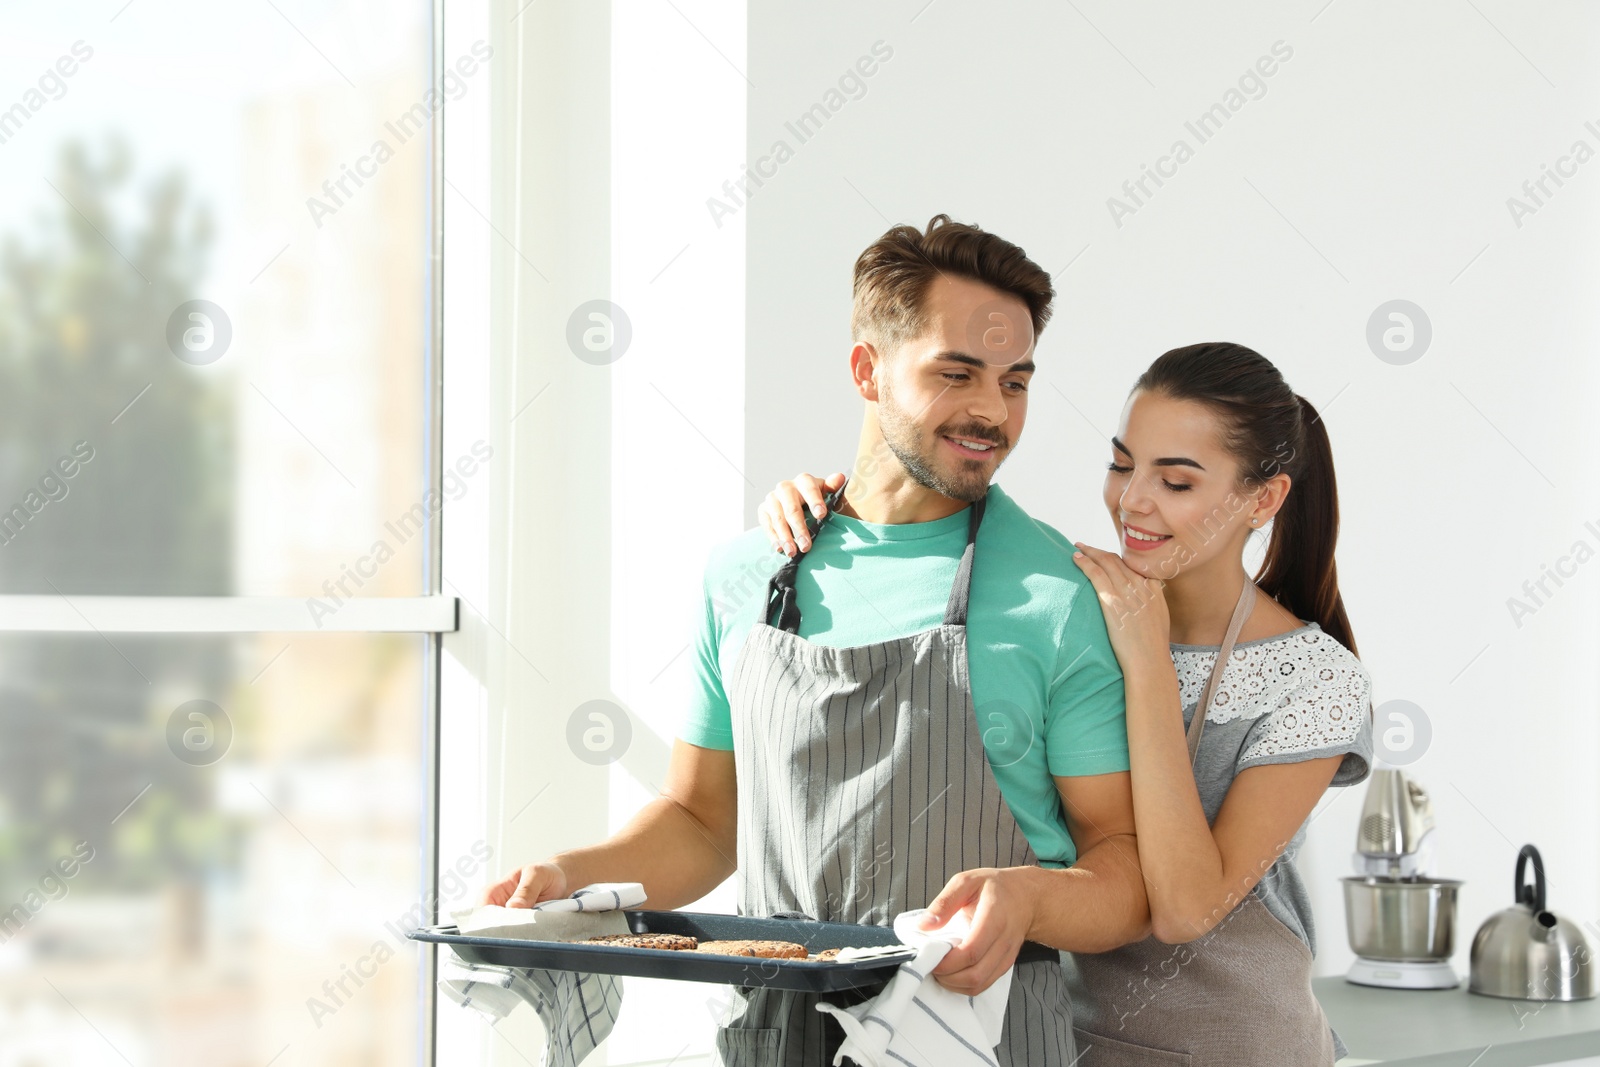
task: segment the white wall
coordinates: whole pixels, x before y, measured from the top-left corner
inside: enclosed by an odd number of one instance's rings
[[[446,637],[443,671],[440,860],[446,866],[481,838],[493,849],[495,873],[605,835],[607,770],[576,759],[565,743],[568,715],[582,703],[608,694],[610,461],[605,447],[587,448],[561,436],[579,427],[603,443],[609,434],[612,389],[605,370],[576,360],[564,343],[566,321],[577,304],[610,287],[609,12],[605,5],[536,4],[513,20],[522,2],[447,4],[445,55],[454,58],[481,36],[492,48],[490,93],[446,105],[445,456],[448,463],[473,439],[487,438],[494,452],[484,486],[444,510],[444,592],[463,597],[460,632]],[[519,1011],[490,1031],[479,1018],[444,1002],[439,1010],[439,1064],[538,1062],[544,1037],[532,1011]]]
[[[1600,210],[1600,160],[1588,163],[1518,228],[1505,201],[1582,138],[1600,150],[1594,55],[1600,11],[1576,6],[1377,2],[1181,4],[899,2],[867,5],[828,0],[804,5],[751,4],[749,140],[753,159],[782,138],[796,151],[750,198],[746,450],[751,505],[780,476],[849,467],[860,413],[847,381],[850,268],[858,252],[890,224],[947,212],[1015,239],[1057,278],[1056,318],[1042,336],[1028,432],[998,480],[1038,516],[1073,536],[1106,545],[1111,535],[1098,495],[1111,432],[1128,386],[1150,359],[1176,345],[1227,338],[1257,347],[1326,414],[1341,477],[1341,585],[1378,702],[1401,698],[1420,704],[1432,723],[1432,746],[1411,768],[1434,795],[1440,823],[1439,873],[1462,878],[1460,970],[1471,934],[1486,915],[1508,904],[1516,848],[1534,841],[1546,856],[1553,907],[1584,921],[1600,920],[1595,649],[1600,563],[1586,565],[1519,629],[1505,601],[1580,540],[1600,549],[1600,502],[1594,468],[1596,224]],[[1353,846],[1361,789],[1330,793],[1302,858],[1321,932],[1319,971],[1340,972],[1349,964],[1339,884]],[[1410,366],[1380,362],[1364,339],[1370,313],[1395,297],[1421,305],[1434,326],[1431,348]],[[880,39],[894,54],[806,143],[785,128]],[[1293,53],[1204,145],[1185,128],[1279,40]],[[1119,228],[1106,202],[1182,136],[1196,152]]]
[[[740,532],[746,481],[738,468],[742,440],[743,228],[729,225],[710,239],[699,231],[701,191],[736,170],[742,153],[744,54],[744,7],[733,0],[618,1],[614,6],[567,0],[464,0],[446,5],[446,56],[454,57],[480,36],[494,47],[492,92],[448,105],[446,147],[446,460],[482,436],[493,444],[492,485],[446,507],[445,591],[463,597],[461,632],[446,638],[440,859],[446,866],[481,838],[493,847],[495,872],[601,839],[631,816],[660,787],[690,676],[688,653],[705,555],[713,544]],[[586,1065],[703,1064],[728,994],[723,988],[628,979],[622,1017],[610,1040]],[[447,1002],[439,1008],[440,1064],[539,1062],[545,1038],[532,1012],[520,1009],[493,1029]],[[595,309],[610,319],[614,347],[598,352],[583,343]],[[725,885],[699,907],[732,911],[731,885]]]

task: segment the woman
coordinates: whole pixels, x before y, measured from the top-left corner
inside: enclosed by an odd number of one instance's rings
[[[1074,956],[1078,1045],[1101,1067],[1182,1064],[1203,1067],[1330,1065],[1346,1053],[1310,990],[1315,932],[1306,891],[1293,862],[1311,812],[1329,785],[1351,785],[1367,777],[1372,747],[1369,678],[1359,661],[1336,581],[1337,494],[1329,439],[1312,404],[1293,392],[1270,361],[1240,344],[1210,343],[1175,349],[1158,358],[1134,385],[1114,438],[1103,497],[1122,547],[1118,554],[1077,543],[1077,562],[1097,591],[1125,681],[1127,726],[1139,856],[1148,890],[1152,937],[1111,952]],[[785,552],[806,535],[802,507],[824,508],[823,493],[844,481],[803,476],[768,496],[760,515],[769,535]],[[1271,525],[1264,563],[1252,581],[1242,563],[1250,534]]]

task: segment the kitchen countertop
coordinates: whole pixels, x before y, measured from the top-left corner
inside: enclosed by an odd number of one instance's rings
[[[1340,1061],[1340,1067],[1368,1064],[1402,1067],[1530,1067],[1600,1056],[1600,999],[1565,1003],[1515,1001],[1467,993],[1465,983],[1453,990],[1404,990],[1372,988],[1349,983],[1342,975],[1315,979],[1312,986],[1330,1021],[1347,1046],[1350,1058]]]

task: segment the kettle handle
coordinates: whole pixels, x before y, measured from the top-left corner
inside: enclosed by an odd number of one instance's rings
[[[1515,872],[1515,899],[1517,903],[1529,905],[1536,915],[1545,911],[1546,886],[1544,870],[1541,855],[1533,844],[1523,845],[1519,852]],[[1536,885],[1529,887],[1524,884],[1528,859],[1532,860]]]

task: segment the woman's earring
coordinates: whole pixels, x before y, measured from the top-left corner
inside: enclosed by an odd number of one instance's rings
[[[1258,525],[1259,519],[1255,518],[1251,518],[1251,525]]]

